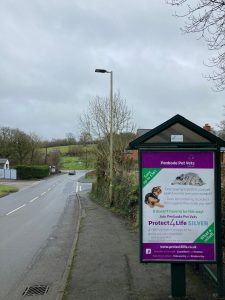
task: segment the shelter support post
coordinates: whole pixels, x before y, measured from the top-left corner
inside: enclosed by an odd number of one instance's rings
[[[224,297],[224,286],[223,271],[223,263],[219,263],[218,265],[217,263],[217,292],[219,297]]]
[[[171,266],[171,294],[172,298],[175,297],[185,297],[186,295],[186,278],[185,267],[185,263],[172,263]]]
[[[216,154],[216,163],[217,167],[216,171],[216,206],[216,210],[217,230],[216,234],[217,242],[217,246],[216,250],[217,254],[217,293],[219,297],[224,297],[224,290],[223,261],[223,257],[222,236],[222,224],[221,219],[222,221],[221,194],[221,164],[220,159],[221,161],[220,152],[220,148],[218,147]]]

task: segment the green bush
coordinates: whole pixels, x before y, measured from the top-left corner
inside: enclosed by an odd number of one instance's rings
[[[138,224],[138,185],[131,181],[126,177],[122,177],[116,176],[118,177],[114,177],[113,188],[113,201],[112,208],[116,211],[123,215],[128,217],[135,225]],[[92,185],[92,198],[97,202],[104,206],[108,207],[110,206],[109,199],[109,183],[108,178],[104,177],[97,177],[97,181]]]
[[[109,184],[107,180],[103,178],[97,178],[96,182],[93,183],[92,188],[92,198],[97,202],[104,206],[108,207],[109,205]]]
[[[49,167],[46,165],[34,165],[28,166],[24,165],[20,165],[16,167],[17,171],[17,177],[20,179],[40,179],[48,176],[49,174]]]

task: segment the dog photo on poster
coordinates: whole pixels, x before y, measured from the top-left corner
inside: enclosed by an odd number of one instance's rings
[[[215,198],[214,167],[214,151],[141,151],[141,158],[142,200],[142,246],[141,261],[215,261],[216,257],[215,248]]]

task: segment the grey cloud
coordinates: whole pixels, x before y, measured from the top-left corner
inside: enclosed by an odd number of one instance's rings
[[[182,114],[200,125],[205,122],[209,122],[215,125],[222,117],[223,93],[212,93],[211,88],[212,84],[208,82],[202,77],[202,73],[209,71],[202,63],[210,55],[202,41],[197,41],[195,36],[185,36],[180,33],[179,27],[183,24],[183,20],[172,17],[172,9],[162,1],[154,0],[94,1],[80,0],[73,1],[67,0],[51,0],[47,1],[37,0],[24,0],[16,1],[2,0],[0,15],[0,105],[10,107],[10,114],[4,108],[4,115],[0,121],[0,126],[6,125],[36,132],[39,136],[51,138],[64,136],[66,132],[74,132],[78,137],[79,131],[77,124],[78,117],[87,107],[89,100],[96,95],[109,96],[109,74],[94,74],[94,68],[106,68],[114,71],[114,90],[120,89],[122,96],[127,99],[127,104],[134,112],[135,122],[138,127],[147,127],[152,128],[177,113]]]

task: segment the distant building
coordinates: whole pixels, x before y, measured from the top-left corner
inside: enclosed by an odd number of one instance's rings
[[[125,150],[125,159],[133,159],[134,161],[138,161],[138,150]],[[150,131],[152,129],[137,129],[136,138],[137,138]]]
[[[207,123],[202,127],[202,128],[211,133],[214,134],[216,133],[214,129]]]
[[[215,130],[207,123],[203,126],[203,130],[204,129],[209,132],[213,134],[215,134]],[[225,148],[222,147],[221,150],[221,163],[224,164],[225,164]]]
[[[9,160],[4,158],[0,158],[0,169],[9,169]]]

